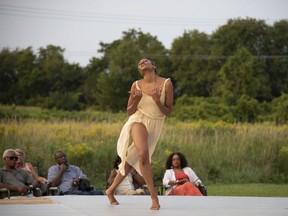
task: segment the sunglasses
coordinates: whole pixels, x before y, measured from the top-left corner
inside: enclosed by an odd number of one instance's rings
[[[8,158],[11,160],[16,161],[18,160],[18,157],[16,156],[11,156],[9,157],[5,157]]]

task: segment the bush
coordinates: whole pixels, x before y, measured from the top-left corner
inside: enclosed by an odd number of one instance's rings
[[[275,121],[278,123],[288,123],[288,94],[284,94],[284,93],[279,97],[277,98],[272,101],[272,107],[275,117]]]
[[[71,111],[79,110],[83,108],[81,104],[79,103],[78,98],[79,100],[79,95],[75,93],[65,92],[67,93],[54,92],[52,93],[50,93],[50,94],[48,102],[48,107],[46,108],[53,108]]]
[[[238,121],[243,122],[255,122],[260,112],[260,106],[257,100],[246,95],[242,95],[238,101],[237,102],[237,103],[234,115]]]
[[[281,181],[277,183],[282,183],[283,181],[283,180],[287,182],[288,180],[288,146],[281,146],[277,155],[276,154],[275,165],[276,170],[278,170],[277,176],[274,176],[274,180]],[[287,176],[286,177],[286,178],[283,177]]]
[[[178,98],[176,103],[173,109],[173,116],[182,121],[193,120],[207,120],[215,122],[216,121],[222,120],[229,115],[230,111],[228,107],[221,103],[221,99],[219,98],[212,98],[194,97],[190,97],[190,98],[186,95],[183,96],[179,98]]]

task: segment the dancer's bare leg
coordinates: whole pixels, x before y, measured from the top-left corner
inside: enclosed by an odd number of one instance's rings
[[[117,187],[123,180],[130,171],[131,171],[132,168],[126,161],[125,166],[125,173],[126,175],[124,176],[118,172],[111,186],[106,190],[106,194],[108,198],[111,205],[119,205],[119,203],[116,199],[114,195],[115,190]]]
[[[154,186],[152,172],[152,168],[149,159],[149,152],[147,140],[148,140],[148,133],[144,125],[139,123],[134,123],[131,129],[131,133],[133,138],[134,143],[137,149],[139,160],[139,167],[147,186],[152,200],[152,204],[150,208],[152,210],[159,210],[160,206],[157,193]]]

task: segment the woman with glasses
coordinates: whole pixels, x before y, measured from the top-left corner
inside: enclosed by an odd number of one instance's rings
[[[117,144],[117,152],[120,157],[122,162],[119,165],[119,172],[112,184],[106,191],[106,194],[112,206],[119,204],[114,195],[115,190],[127,175],[134,168],[144,179],[148,188],[152,201],[151,210],[156,210],[160,209],[157,193],[154,186],[152,173],[151,158],[161,133],[162,127],[166,116],[170,114],[172,110],[173,100],[173,86],[171,80],[166,78],[161,77],[156,74],[156,67],[153,61],[148,58],[139,60],[138,69],[143,78],[134,82],[131,87],[127,107],[128,120],[122,128]],[[130,144],[130,135],[131,135],[133,142]]]

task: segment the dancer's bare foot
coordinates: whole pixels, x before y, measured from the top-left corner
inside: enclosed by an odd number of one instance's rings
[[[106,191],[106,194],[108,198],[111,205],[119,205],[118,201],[115,199],[114,195],[115,194],[108,190],[110,189],[107,189]]]
[[[152,207],[151,205],[150,210],[159,210],[160,209],[160,205],[158,201],[158,199],[152,199]]]

